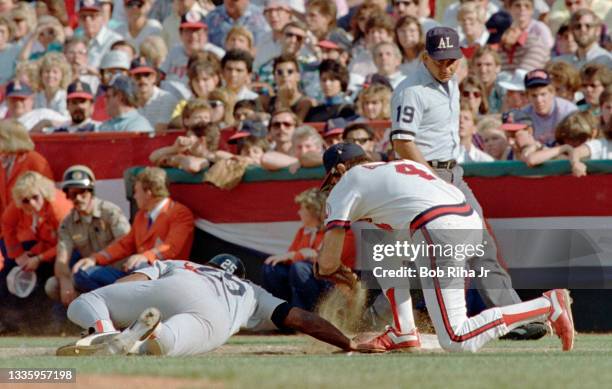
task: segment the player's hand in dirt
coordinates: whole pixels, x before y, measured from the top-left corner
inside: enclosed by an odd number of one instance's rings
[[[80,270],[84,271],[96,265],[95,259],[88,257],[80,260],[75,264],[72,270],[72,273],[75,274]]]

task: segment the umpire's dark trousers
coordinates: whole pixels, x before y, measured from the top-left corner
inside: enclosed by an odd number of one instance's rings
[[[510,277],[506,270],[502,268],[498,260],[498,249],[496,243],[491,234],[491,231],[487,228],[484,234],[484,238],[487,242],[485,255],[482,257],[473,258],[471,265],[473,268],[478,267],[482,267],[490,271],[488,277],[474,277],[475,285],[485,303],[488,307],[499,306],[504,306],[521,302],[520,298],[516,292],[512,287],[512,282]],[[454,185],[464,193],[467,201],[472,207],[481,217],[484,221],[483,211],[472,191],[463,179],[463,168],[458,165],[451,169],[434,169],[439,177]]]

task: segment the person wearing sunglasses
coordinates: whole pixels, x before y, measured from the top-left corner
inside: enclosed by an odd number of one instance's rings
[[[364,123],[353,123],[345,127],[342,136],[343,142],[356,144],[361,147],[372,161],[382,161],[386,160],[386,155],[382,153],[375,151],[376,142],[374,140],[374,130],[368,125]]]
[[[274,96],[260,96],[259,99],[264,111],[270,113],[283,108],[289,108],[303,121],[313,104],[313,100],[303,94],[300,85],[301,77],[299,64],[297,59],[294,55],[288,54],[283,54],[274,59],[273,65],[275,92]]]
[[[120,34],[123,38],[135,47],[139,47],[146,37],[153,35],[161,35],[162,30],[162,26],[160,22],[154,19],[148,17],[150,11],[152,7],[153,0],[125,0],[123,1],[126,11],[127,23],[122,23],[115,31]]]
[[[483,83],[477,78],[473,76],[468,76],[463,80],[459,86],[459,89],[461,94],[460,101],[468,103],[475,115],[486,115],[488,112],[488,99],[486,98],[486,94]]]
[[[317,58],[309,50],[304,44],[308,31],[308,27],[302,22],[297,19],[286,24],[283,30],[283,34],[280,39],[281,51],[279,55],[289,56],[293,56],[297,59],[301,76],[301,82],[304,87],[304,91],[307,95],[312,97],[318,90],[318,75],[316,67]],[[274,85],[275,80],[274,77],[274,57],[262,65],[257,68],[257,82],[263,84]]]
[[[42,283],[53,274],[53,263],[55,259],[58,240],[57,231],[61,222],[68,214],[73,206],[62,191],[55,188],[54,182],[37,172],[33,171],[26,171],[17,180],[11,191],[13,203],[7,207],[2,216],[2,229],[7,256],[3,273],[16,266],[25,271],[37,272],[38,278]]]
[[[111,243],[127,234],[130,230],[130,223],[117,204],[95,197],[95,176],[92,170],[83,165],[73,165],[64,172],[61,187],[67,198],[72,201],[74,207],[59,226],[58,235],[57,254],[55,262],[54,276],[48,279],[45,285],[45,290],[50,299],[60,301],[65,307],[79,295],[74,282],[79,276],[74,279],[70,268],[79,258],[87,257],[102,249]]]
[[[612,54],[604,48],[599,45],[599,39],[602,22],[600,18],[592,11],[588,9],[581,9],[572,14],[569,25],[569,28],[577,46],[577,51],[573,54],[568,54],[555,58],[555,60],[564,61],[569,63],[579,69],[583,67],[586,63],[599,63],[611,68],[612,66]]]
[[[256,70],[262,65],[280,54],[282,49],[281,42],[285,25],[293,19],[293,9],[289,0],[265,0],[263,6],[263,14],[271,30],[265,34],[263,39],[258,44],[254,61],[254,66]]]

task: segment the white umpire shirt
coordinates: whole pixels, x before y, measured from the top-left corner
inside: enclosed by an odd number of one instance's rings
[[[426,161],[436,160],[441,161],[457,160],[460,152],[459,131],[459,113],[460,109],[458,84],[455,78],[447,82],[445,86],[434,78],[424,64],[420,62],[415,72],[402,81],[394,92],[391,103],[392,130],[391,135],[391,140],[403,140],[414,141]]]

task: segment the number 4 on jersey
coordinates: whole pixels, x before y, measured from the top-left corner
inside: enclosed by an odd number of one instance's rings
[[[397,173],[408,175],[416,175],[420,177],[429,181],[436,179],[434,176],[424,171],[419,169],[413,165],[405,163],[395,165],[395,169]]]
[[[391,162],[394,166],[397,173],[405,175],[415,175],[429,181],[436,179],[436,177],[430,174],[425,171],[418,168],[412,164],[405,162],[399,163],[395,162]],[[362,167],[373,170],[378,167],[383,166],[389,164],[386,162],[376,162],[362,165]]]
[[[397,107],[397,116],[396,121],[399,122],[406,123],[410,123],[413,121],[414,115],[414,108],[410,106],[401,106],[401,105]]]

